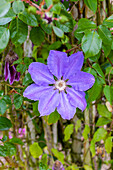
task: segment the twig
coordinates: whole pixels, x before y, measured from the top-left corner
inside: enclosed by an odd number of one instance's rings
[[[109,58],[108,56],[107,58],[113,68],[113,64]]]
[[[30,118],[30,120],[23,124],[25,125],[29,123],[31,121],[37,117],[36,114],[34,117]]]

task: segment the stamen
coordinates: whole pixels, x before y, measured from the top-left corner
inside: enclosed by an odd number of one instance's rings
[[[55,84],[55,87],[60,91],[61,91],[65,90],[66,86],[66,82],[65,81],[60,79],[61,80],[57,80]]]

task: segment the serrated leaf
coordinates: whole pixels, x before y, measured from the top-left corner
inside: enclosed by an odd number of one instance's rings
[[[0,115],[0,131],[2,131],[10,129],[12,126],[12,124],[10,120],[5,117],[1,117]]]
[[[38,46],[44,41],[45,34],[41,28],[39,27],[37,28],[32,28],[31,32],[30,33],[30,38],[33,43]]]
[[[9,104],[11,104],[11,99],[9,95],[5,95],[4,94],[3,99],[6,103],[7,104],[11,105]]]
[[[34,142],[31,146],[30,144],[30,149],[29,147],[31,155],[35,158],[39,158],[40,154],[41,156],[42,154],[43,153],[41,148],[40,147],[38,143]]]
[[[14,45],[16,45],[16,46],[21,44],[26,40],[28,33],[28,26],[18,18],[15,18],[15,19],[11,21],[10,28],[11,35],[11,39]]]
[[[35,15],[32,14],[27,11],[27,9],[25,9],[23,13],[21,13],[18,15],[20,20],[21,20],[28,25],[33,26],[38,26],[38,23],[36,18]]]
[[[53,30],[56,35],[60,38],[63,38],[64,36],[64,32],[62,30],[55,26],[53,26]]]
[[[2,114],[3,115],[6,111],[7,107],[6,103],[2,98],[0,101],[0,116]]]
[[[69,126],[68,124],[64,130],[64,136],[65,134],[64,139],[65,141],[69,140],[71,135],[72,135],[74,128],[73,130],[74,126],[75,125],[71,124]]]
[[[25,7],[23,2],[20,0],[16,1],[14,1],[12,5],[13,11],[17,14],[24,11]]]
[[[56,123],[60,118],[60,116],[58,112],[56,111],[55,111],[49,115],[48,119],[48,123],[51,124]]]
[[[76,31],[77,32],[81,33],[84,32],[89,29],[96,29],[97,26],[96,25],[94,22],[89,20],[90,19],[83,18],[81,19],[80,19],[78,23],[78,27]]]
[[[27,69],[26,65],[22,64],[18,64],[16,68],[16,69],[19,73],[20,71],[22,75],[26,70]]]
[[[22,96],[21,96],[18,94],[14,94],[14,104],[16,109],[19,109],[21,107],[23,99]]]
[[[105,105],[99,104],[98,103],[97,108],[99,115],[100,115],[107,118],[111,118],[112,114],[112,113],[108,111]]]
[[[10,32],[9,29],[2,27],[0,27],[0,51],[4,50],[8,44],[10,36]]]
[[[0,2],[0,17],[2,17],[9,11],[10,7],[10,2],[8,2],[4,0],[3,0],[1,1]]]
[[[94,56],[97,54],[98,54],[101,49],[102,45],[102,41],[97,32],[92,32],[94,31],[90,32],[92,31],[88,31],[84,36],[82,40],[82,48],[85,54],[85,56],[86,58]]]
[[[84,0],[84,3],[95,13],[97,9],[97,0]]]
[[[5,149],[6,147],[7,152],[7,156],[12,156],[16,154],[16,147],[13,143],[9,142],[5,142],[4,145]]]
[[[101,126],[106,125],[112,121],[113,120],[110,120],[104,117],[100,117],[97,122],[96,125],[97,126]]]

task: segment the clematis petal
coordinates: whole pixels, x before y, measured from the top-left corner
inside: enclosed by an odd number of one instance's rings
[[[27,98],[35,101],[40,99],[41,95],[42,95],[48,92],[49,89],[50,91],[51,87],[52,86],[39,86],[35,84],[32,84],[26,88],[23,94],[24,97],[28,97]]]
[[[5,81],[7,81],[9,73],[9,63],[7,62],[5,62],[5,66],[4,71]]]
[[[14,65],[13,66],[9,66],[9,81],[11,85],[12,85],[15,79],[16,71],[16,69]]]
[[[51,50],[49,54],[48,58],[47,62],[48,60],[47,64],[48,62],[48,67],[51,73],[59,79],[63,76],[66,69],[68,65],[69,59],[67,56],[68,55],[64,52],[57,51],[53,50]]]
[[[87,105],[85,97],[85,92],[76,91],[72,88],[69,88],[65,91],[67,91],[68,98],[70,102],[73,106],[77,107],[83,111],[84,111]]]
[[[58,113],[60,114],[63,119],[68,119],[69,120],[74,117],[75,111],[76,113],[76,107],[74,107],[74,106],[70,104],[68,97],[67,99],[67,95],[63,90],[60,94],[60,102],[57,108]]]
[[[40,116],[43,116],[48,115],[55,111],[55,110],[59,103],[59,94],[57,90],[53,90],[53,87],[50,88],[52,89],[50,89],[43,95],[41,97],[39,101],[38,109],[40,113]]]
[[[91,88],[93,85],[95,81],[95,79],[93,75],[92,74],[80,71],[78,71],[75,75],[71,76],[68,82],[67,83],[72,86],[75,90],[81,91],[85,91]]]
[[[19,81],[20,77],[20,72],[17,72],[16,70],[15,81]]]
[[[69,58],[69,62],[68,67],[65,72],[64,77],[64,79],[69,79],[70,75],[71,76],[78,71],[80,71],[83,65],[84,58],[83,53],[84,52],[79,52],[72,54]]]
[[[40,85],[49,84],[53,84],[54,80],[53,76],[50,72],[47,66],[48,65],[46,65],[42,63],[36,62],[34,62],[30,64],[29,67],[28,71],[31,75],[32,80],[37,84]]]

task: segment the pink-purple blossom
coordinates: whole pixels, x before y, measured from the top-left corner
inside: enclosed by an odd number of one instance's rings
[[[57,159],[53,165],[52,170],[65,170],[62,163],[58,160]]]
[[[5,59],[5,65],[4,72],[5,80],[6,82],[8,78],[9,80],[10,85],[12,85],[14,81],[19,81],[20,77],[20,72],[17,72],[16,70],[17,64],[14,64],[13,66],[13,62],[17,60],[18,60],[18,58],[17,54],[16,54],[11,50],[7,55]]]
[[[81,69],[83,65],[84,59],[83,52],[79,52],[75,53],[68,57],[66,53],[64,52],[57,51],[51,50],[47,61],[47,65],[38,62],[34,62],[30,64],[28,71],[29,72],[34,83],[27,87],[23,94],[27,98],[35,101],[39,100],[38,110],[39,110],[41,116],[49,115],[57,109],[58,113],[60,114],[63,119],[69,119],[73,118],[73,117],[76,112],[76,108],[78,108],[84,111],[87,105],[85,97],[85,91],[92,87],[95,81],[95,79],[93,75],[92,74],[81,71]]]

